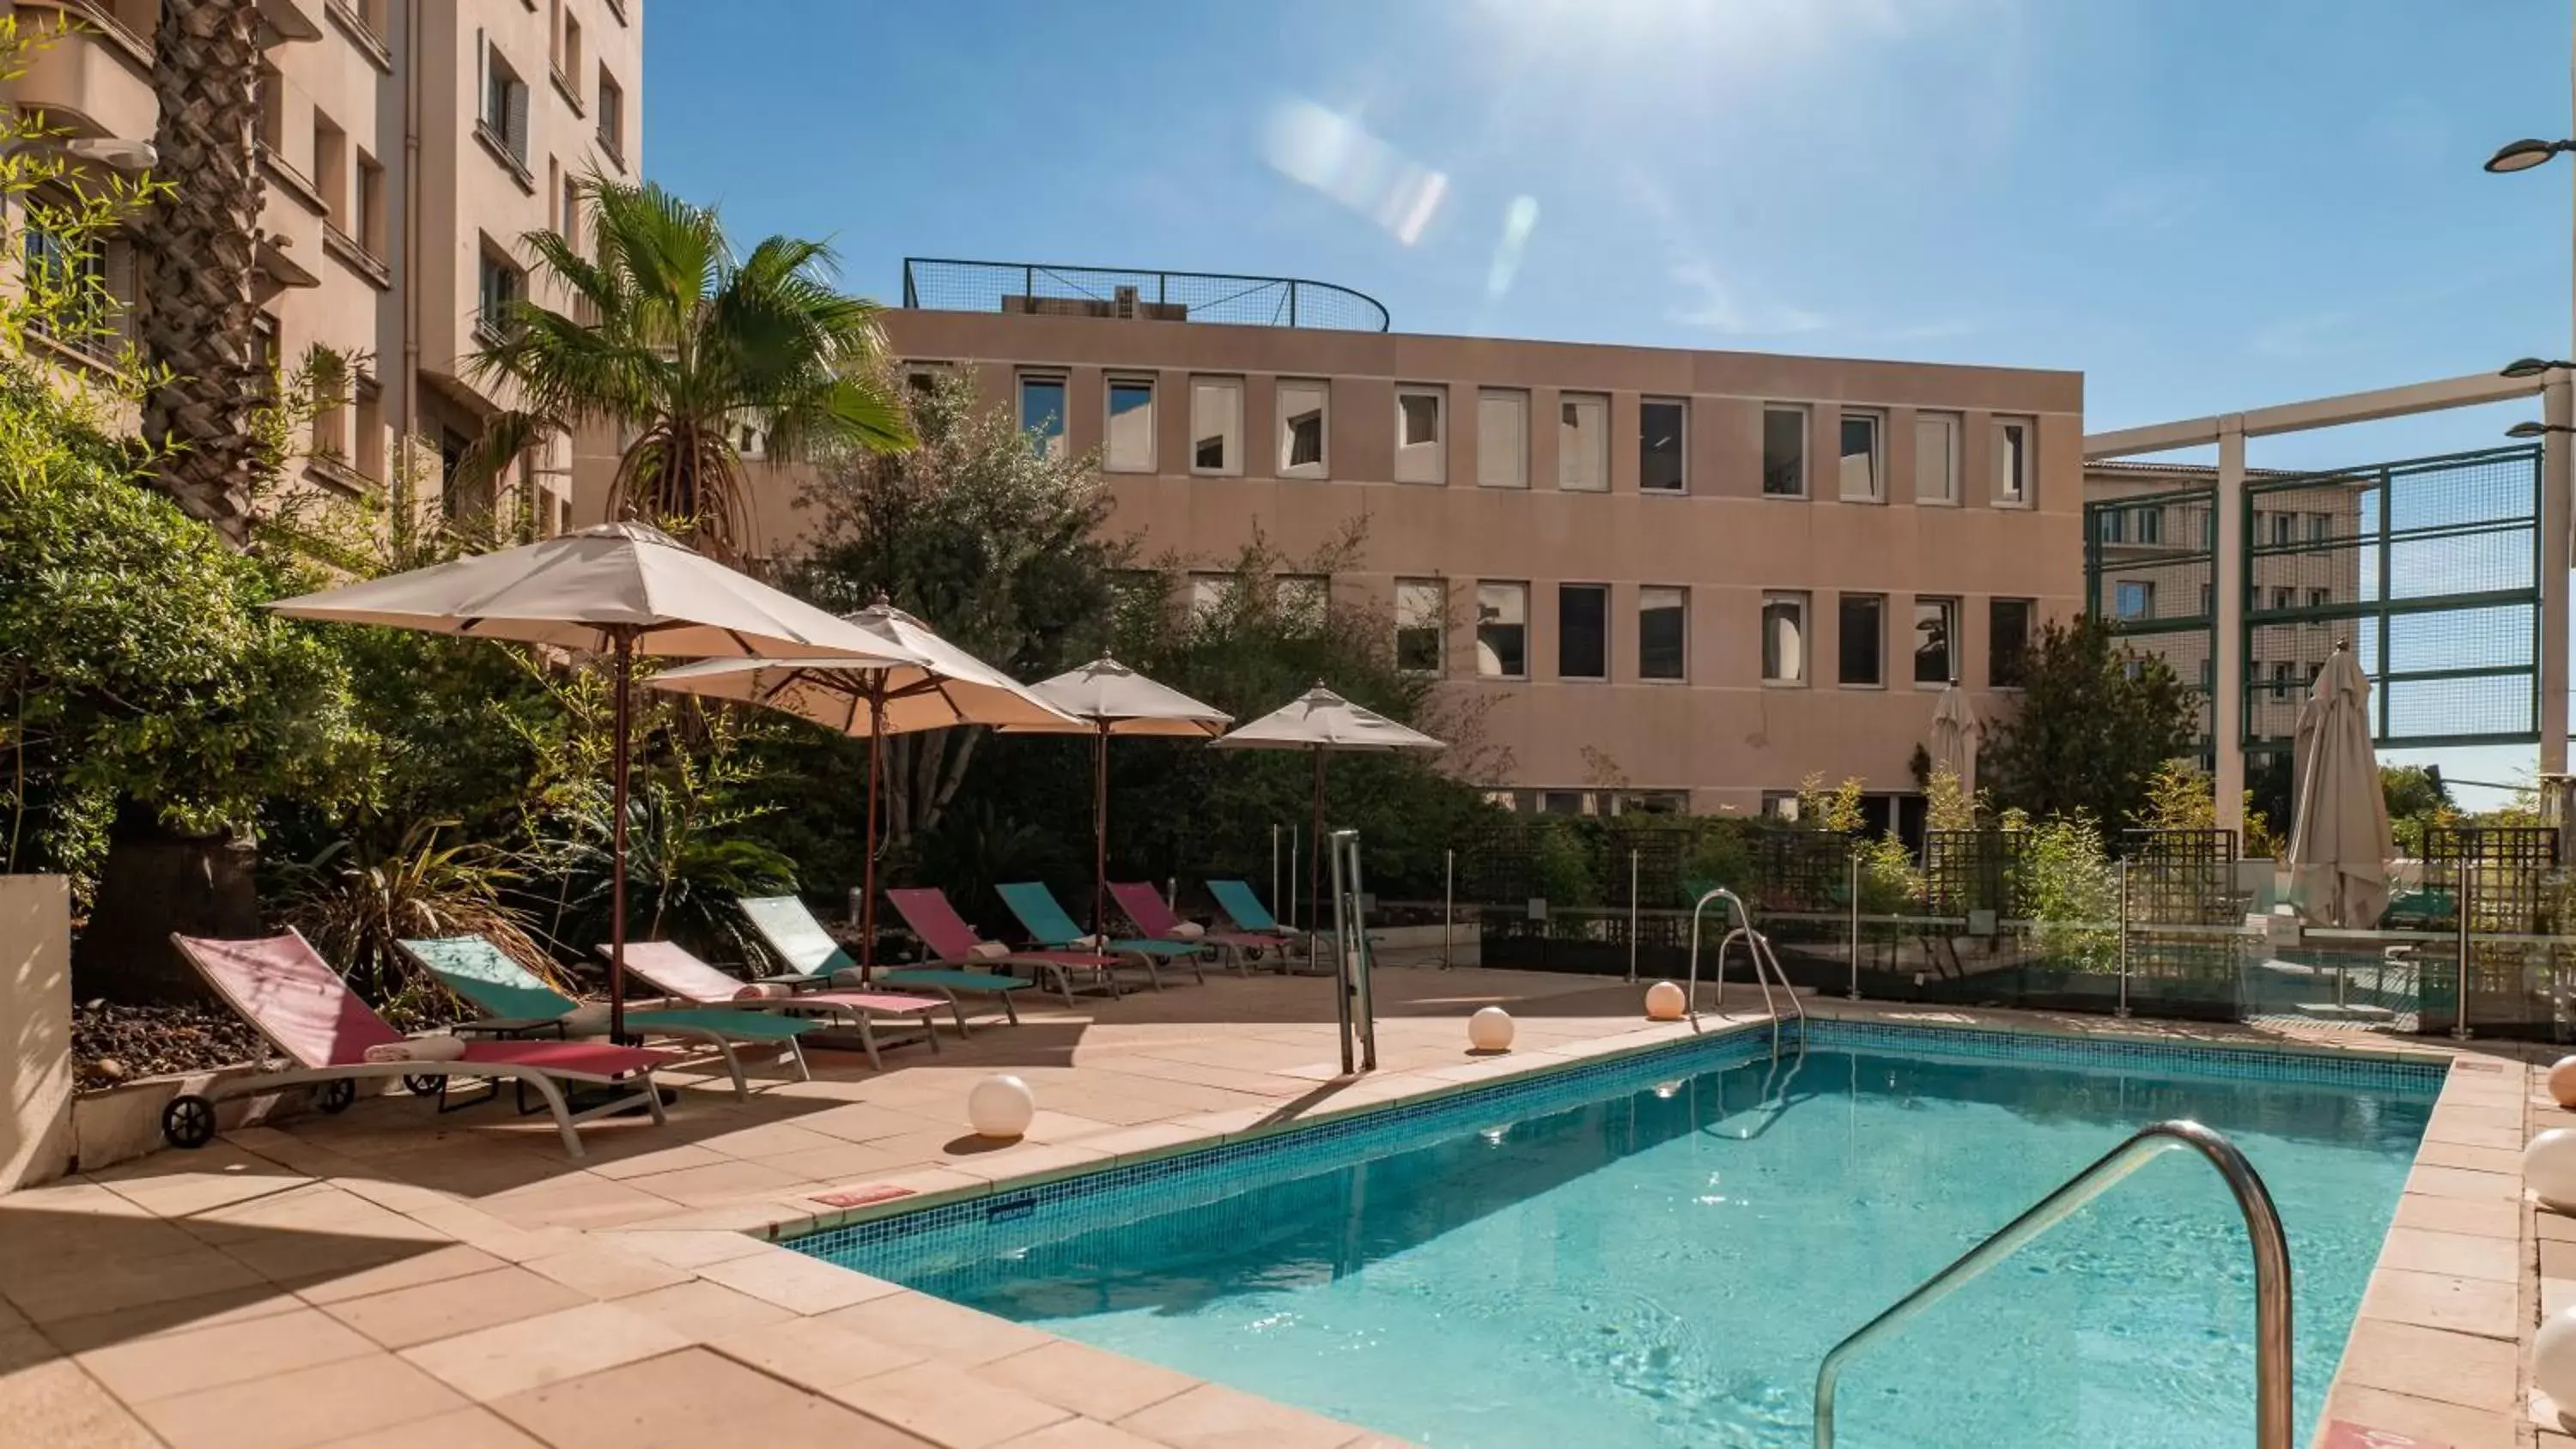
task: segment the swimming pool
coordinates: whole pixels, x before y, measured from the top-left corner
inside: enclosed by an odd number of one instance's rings
[[[2286,1224],[2294,1265],[2300,1434],[2311,1432],[2440,1083],[2440,1065],[1816,1021],[1802,1050],[1774,1061],[1767,1033],[1739,1034],[813,1235],[800,1249],[997,1315],[1438,1447],[1786,1446],[1808,1443],[1813,1373],[1836,1341],[2145,1122],[2190,1116],[2231,1135],[2265,1177]],[[2252,1443],[2252,1272],[2242,1224],[2217,1176],[2190,1154],[2170,1154],[1849,1366],[1839,1402],[1842,1444],[1957,1449],[2092,1442],[2201,1448]]]

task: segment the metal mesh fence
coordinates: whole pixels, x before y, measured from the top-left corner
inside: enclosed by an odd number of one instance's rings
[[[1391,323],[1384,305],[1352,289],[1299,279],[1029,263],[906,258],[903,271],[903,306],[935,310],[1024,313],[1385,332]]]
[[[2185,684],[2198,687],[2204,738],[2214,732],[2209,703],[2214,664],[2214,488],[2191,488],[2101,501],[2086,506],[2087,612],[2110,623],[2132,650],[2162,659]]]

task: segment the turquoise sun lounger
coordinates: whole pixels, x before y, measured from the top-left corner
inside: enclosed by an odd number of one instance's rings
[[[1169,961],[1189,966],[1198,980],[1204,982],[1204,950],[1194,943],[1133,938],[1115,939],[1097,943],[1074,923],[1042,881],[1001,884],[996,887],[1008,907],[1039,945],[1054,949],[1092,950],[1134,957],[1144,966],[1155,989],[1161,990],[1160,962]]]
[[[839,973],[860,971],[860,964],[829,934],[800,898],[791,895],[757,898],[738,898],[738,904],[766,942],[791,966],[794,974],[774,979],[797,987],[840,985]],[[868,972],[867,985],[946,996],[954,1006],[959,994],[995,997],[1011,1024],[1019,1022],[1012,993],[1032,983],[1009,974],[959,969],[879,966]]]

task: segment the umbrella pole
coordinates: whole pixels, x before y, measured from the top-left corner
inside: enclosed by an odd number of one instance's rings
[[[612,910],[609,982],[611,1041],[624,1045],[624,956],[627,933],[626,887],[627,883],[628,807],[630,780],[631,687],[634,642],[632,635],[621,630],[614,640],[614,690],[613,711],[614,755],[612,769]]]
[[[870,692],[870,734],[863,872],[861,966],[863,987],[872,979],[873,954],[876,943],[874,882],[878,844],[878,801],[883,745],[884,671],[873,671]]]
[[[1308,904],[1310,919],[1308,934],[1308,964],[1311,971],[1315,965],[1315,930],[1321,926],[1319,869],[1324,837],[1324,806],[1325,768],[1324,751],[1318,747],[1313,750],[1312,803],[1312,833],[1310,838],[1314,845],[1308,857]]]
[[[1097,725],[1095,765],[1095,886],[1092,917],[1093,933],[1105,936],[1106,831],[1108,816],[1108,798],[1106,786],[1106,772],[1108,760],[1109,723],[1105,719]]]

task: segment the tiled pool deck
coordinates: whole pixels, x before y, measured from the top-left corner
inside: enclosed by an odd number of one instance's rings
[[[1199,1145],[1673,1040],[1689,1028],[1643,1023],[1637,987],[1535,973],[1388,968],[1379,975],[1381,1072],[1357,1082],[1337,1081],[1330,984],[1313,978],[1223,979],[1071,1010],[1039,1005],[936,1056],[906,1048],[878,1075],[853,1056],[815,1052],[815,1082],[771,1084],[743,1104],[716,1087],[688,1086],[665,1128],[619,1122],[587,1130],[590,1157],[568,1162],[544,1121],[473,1111],[439,1119],[407,1097],[234,1133],[198,1154],[168,1153],[0,1199],[0,1441],[46,1446],[163,1444],[175,1449],[300,1449],[305,1446],[699,1449],[711,1443],[1041,1449],[1351,1449],[1392,1439],[967,1310],[776,1247],[764,1237]],[[2531,1402],[2524,1349],[2541,1312],[2576,1300],[2576,1219],[2533,1208],[2521,1191],[2519,1147],[2558,1111],[2535,1092],[2542,1049],[2473,1043],[2448,1078],[2362,1308],[2327,1417],[2458,1449],[2569,1445],[2549,1404]],[[1816,1001],[1816,1012],[1923,1024],[2448,1055],[2439,1047],[2336,1032],[2204,1027],[1993,1011],[1928,1011]],[[961,1104],[972,1082],[997,1069],[1028,1078],[1043,1108],[1026,1142],[996,1147],[967,1135]],[[1485,1059],[1466,1053],[1462,1017],[1487,1002],[1510,1006],[1521,1025],[1515,1052]]]

